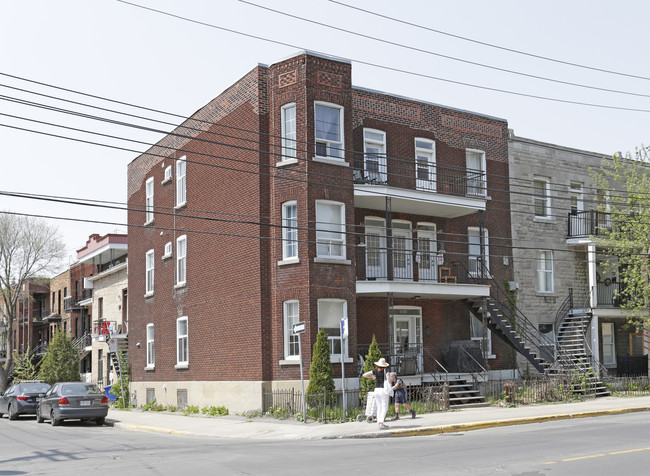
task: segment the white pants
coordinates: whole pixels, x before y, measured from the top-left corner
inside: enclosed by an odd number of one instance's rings
[[[374,393],[377,406],[377,420],[380,424],[384,422],[388,408],[389,402],[389,396],[385,393],[383,388],[379,388],[381,389],[376,389]]]

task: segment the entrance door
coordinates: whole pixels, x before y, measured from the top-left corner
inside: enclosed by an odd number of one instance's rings
[[[421,308],[410,307],[406,308],[393,308],[392,312],[393,318],[393,353],[396,361],[398,373],[404,375],[414,375],[422,368],[421,341]]]
[[[418,229],[417,236],[418,252],[415,259],[418,261],[419,281],[437,281],[437,243],[436,238],[435,225],[422,225],[418,224],[418,228],[428,228],[426,229]]]
[[[382,278],[387,279],[387,274],[386,255],[387,257],[385,223],[383,219],[365,217],[366,249],[366,277],[372,279]]]
[[[616,364],[616,360],[614,334],[614,324],[605,322],[601,324],[602,334],[602,338],[603,356],[602,363],[605,365],[612,365]]]
[[[410,223],[393,222],[392,238],[393,246],[393,272],[395,280],[413,280],[412,237],[412,233],[410,227]]]

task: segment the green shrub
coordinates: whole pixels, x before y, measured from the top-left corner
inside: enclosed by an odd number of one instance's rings
[[[198,414],[199,412],[199,407],[197,406],[189,405],[184,408],[183,411],[183,415]]]
[[[215,407],[216,406],[211,406],[209,407],[205,407],[200,411],[204,414],[208,416],[225,416],[229,414],[229,412],[227,408],[223,406]]]

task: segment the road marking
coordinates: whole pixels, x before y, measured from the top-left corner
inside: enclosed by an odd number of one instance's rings
[[[592,455],[574,458],[567,459],[561,460],[564,462],[580,460],[592,458],[596,458],[601,457],[607,455],[605,454],[595,454],[597,455]]]
[[[579,457],[560,460],[560,462],[566,462],[582,460],[586,459],[597,458],[609,455],[616,455],[630,453],[645,451],[649,451],[650,447],[642,448],[626,450],[619,451],[599,454],[590,455]],[[546,465],[556,464],[557,462],[553,461],[542,463]]]

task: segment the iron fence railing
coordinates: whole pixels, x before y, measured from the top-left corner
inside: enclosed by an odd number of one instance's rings
[[[597,236],[607,233],[611,228],[611,214],[594,210],[588,210],[590,211],[569,212],[568,217],[568,237]]]

